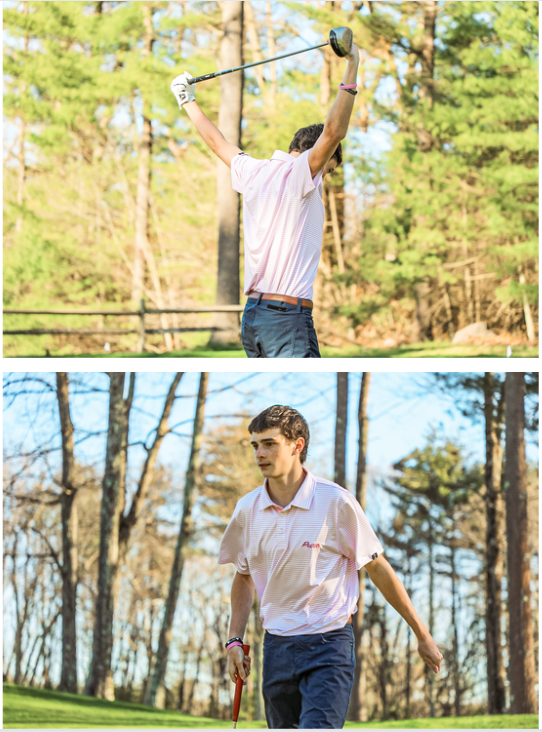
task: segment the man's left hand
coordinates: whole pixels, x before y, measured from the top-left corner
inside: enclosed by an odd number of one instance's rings
[[[418,648],[418,652],[423,661],[436,673],[440,672],[441,662],[443,657],[432,637],[428,636],[427,638],[419,641]]]
[[[170,88],[177,100],[180,110],[186,104],[195,100],[195,84],[190,84],[188,80],[194,78],[186,72],[178,76],[171,82]]]

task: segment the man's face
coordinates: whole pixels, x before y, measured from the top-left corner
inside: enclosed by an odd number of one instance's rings
[[[252,433],[251,443],[253,447],[256,461],[264,477],[269,478],[277,478],[289,474],[300,459],[300,455],[303,449],[305,442],[303,438],[299,438],[293,442],[289,442],[285,436],[281,434],[279,428],[273,428],[261,433]]]

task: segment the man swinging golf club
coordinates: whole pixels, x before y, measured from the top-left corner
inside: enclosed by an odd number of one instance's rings
[[[245,680],[250,672],[250,659],[242,651],[243,637],[256,590],[262,623],[265,630],[262,686],[268,728],[339,729],[344,725],[354,678],[354,636],[351,619],[356,610],[359,593],[358,570],[365,566],[370,578],[386,599],[408,623],[417,637],[419,655],[434,673],[439,673],[442,657],[428,630],[419,617],[404,587],[382,554],[383,550],[360,505],[349,491],[330,481],[314,476],[304,467],[309,441],[309,429],[305,420],[294,408],[276,405],[265,410],[248,425],[256,460],[265,479],[263,484],[239,500],[222,539],[218,560],[220,564],[233,563],[237,570],[231,590],[230,640],[226,644],[230,677],[235,683],[238,673]]]
[[[186,72],[173,80],[171,87],[180,107],[184,108],[206,144],[231,170],[233,188],[243,195],[244,250],[245,254],[245,293],[248,298],[243,316],[241,332],[243,346],[249,358],[319,358],[320,354],[312,316],[312,294],[321,252],[325,214],[323,202],[323,177],[334,170],[342,161],[341,142],[346,136],[354,103],[359,54],[348,28],[331,30],[329,42],[337,55],[347,57],[347,67],[336,98],[324,124],[314,124],[296,131],[287,153],[277,149],[269,160],[257,160],[228,142],[195,102],[195,83]]]

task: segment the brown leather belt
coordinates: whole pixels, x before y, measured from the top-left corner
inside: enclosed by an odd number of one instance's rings
[[[294,297],[278,294],[263,294],[261,298],[263,300],[270,300],[280,302],[285,302],[289,304],[297,305],[298,299]],[[311,300],[303,299],[301,301],[301,306],[312,310],[313,304]],[[257,298],[259,297],[260,293],[252,291],[248,293],[248,297]]]
[[[346,624],[352,624],[352,617],[354,616],[350,616],[350,617]]]

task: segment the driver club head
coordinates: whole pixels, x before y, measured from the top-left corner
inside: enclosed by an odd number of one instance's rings
[[[329,38],[329,42],[335,54],[340,57],[345,57],[350,53],[352,46],[353,38],[353,34],[350,28],[344,27],[330,29]]]

